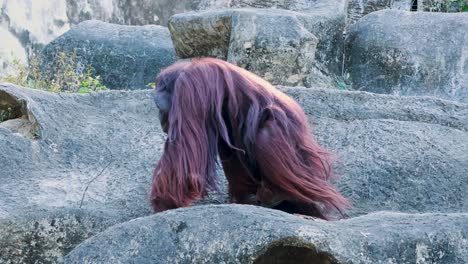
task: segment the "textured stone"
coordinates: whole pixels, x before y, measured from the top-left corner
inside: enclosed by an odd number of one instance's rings
[[[120,216],[117,212],[111,215],[106,215],[101,212],[90,212],[90,210],[72,209],[60,209],[56,210],[50,209],[36,208],[34,211],[26,212],[6,218],[0,216],[0,263],[4,264],[21,263],[54,263],[66,254],[82,241],[104,230],[108,227],[129,219]]]
[[[124,26],[92,20],[81,23],[63,35],[48,44],[41,53],[41,69],[47,76],[53,76],[56,72],[56,64],[60,59],[59,53],[76,54],[75,69],[77,73],[85,73],[89,64],[95,69],[95,74],[101,77],[102,83],[111,89],[145,89],[148,83],[154,82],[155,77],[161,69],[175,62],[175,52],[171,40],[169,32],[165,27],[153,25],[139,26]]]
[[[350,0],[348,3],[348,25],[353,24],[357,21],[362,17],[373,12],[385,9],[396,9],[406,11],[411,11],[412,5],[413,0]]]
[[[383,10],[368,15],[349,28],[347,42],[347,57],[346,68],[350,75],[353,89],[382,93],[405,95],[430,95],[458,101],[468,102],[468,51],[466,47],[468,43],[468,14],[449,14],[422,12],[407,12],[391,10]]]
[[[342,68],[343,42],[343,31],[345,24],[345,6],[344,1],[289,1],[284,3],[275,1],[234,1],[226,2],[210,1],[200,4],[201,8],[209,10],[200,12],[191,12],[174,15],[169,22],[169,27],[178,57],[187,58],[201,56],[212,56],[225,59],[230,62],[252,71],[260,75],[275,84],[313,86],[332,86],[336,85],[334,78],[341,75]],[[234,9],[214,9],[214,7],[228,7]]]
[[[22,105],[22,116],[15,115],[16,118],[25,118],[35,125],[34,138],[29,138],[4,127],[10,120],[0,123],[0,162],[2,183],[0,187],[0,218],[19,214],[30,209],[35,210],[42,206],[49,208],[91,208],[105,210],[121,210],[120,214],[129,217],[139,216],[149,212],[146,195],[153,168],[161,152],[165,137],[160,128],[156,110],[149,91],[121,92],[103,92],[84,95],[51,93],[3,84],[0,88],[0,108],[4,108],[7,94]]]
[[[101,263],[110,261],[117,263],[253,263],[357,263],[365,264],[380,263],[466,263],[468,259],[466,239],[468,235],[468,214],[409,214],[381,212],[336,222],[328,222],[321,220],[311,221],[277,211],[252,206],[230,205],[208,206],[177,210],[138,219],[115,226],[81,244],[65,257],[63,263]]]
[[[52,263],[59,257],[71,250],[77,243],[110,225],[151,213],[145,196],[149,187],[153,167],[160,154],[164,138],[160,129],[154,104],[148,91],[128,93],[122,92],[104,92],[86,95],[50,93],[7,85],[0,85],[0,109],[6,107],[6,94],[13,98],[23,106],[22,116],[14,116],[34,124],[34,137],[29,137],[11,130],[4,125],[16,119],[10,119],[0,124],[0,263],[25,263],[35,259],[41,263]]]
[[[166,26],[169,18],[175,14],[193,10],[197,10],[200,0],[179,0],[175,1],[171,0],[81,0],[75,1],[67,0],[67,14],[71,24],[77,24],[85,20],[94,19],[100,20],[113,23],[131,25],[141,25],[154,24]]]
[[[318,0],[314,1],[306,0],[201,0],[198,7],[200,9],[208,9],[231,8],[262,8],[281,9],[302,12],[314,12],[318,11],[323,12],[342,12],[346,6],[346,2],[341,0],[332,0],[328,1]]]
[[[273,83],[278,83],[294,85],[307,83],[312,71],[316,46],[318,42],[317,37],[305,29],[297,18],[293,15],[272,10],[258,10],[249,9],[240,11],[235,10],[192,13],[176,16],[171,20],[169,28],[172,32],[172,36],[176,44],[178,55],[183,58],[202,56],[212,56],[224,59],[258,74]]]
[[[317,71],[313,73],[314,80],[312,82],[316,85],[334,85],[334,80],[327,78],[328,74],[332,77],[341,76],[342,72],[343,35],[346,19],[346,13],[348,1],[340,0],[317,0],[313,1],[307,0],[201,0],[198,9],[202,10],[211,9],[215,10],[221,8],[245,8],[268,9],[264,12],[282,11],[286,10],[295,11],[289,14],[295,14],[303,25],[303,27],[318,37],[317,51],[315,53]],[[279,22],[271,26],[282,26]],[[321,77],[321,73],[325,75]]]

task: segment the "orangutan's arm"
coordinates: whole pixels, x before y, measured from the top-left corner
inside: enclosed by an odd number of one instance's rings
[[[220,157],[224,172],[228,181],[229,187],[229,193],[231,202],[243,204],[257,204],[256,194],[258,185],[253,179],[249,172],[239,159],[232,149],[223,142],[221,142],[218,149]]]
[[[262,178],[267,189],[271,190],[274,195],[284,199],[275,199],[281,202],[271,207],[291,213],[298,213],[323,218],[327,218],[318,208],[313,201],[328,198],[317,197],[314,191],[325,192],[314,185],[314,179],[305,177],[307,172],[301,168],[294,149],[289,143],[289,139],[283,134],[281,128],[276,122],[270,120],[260,129],[256,139],[255,146],[256,159],[262,174]]]

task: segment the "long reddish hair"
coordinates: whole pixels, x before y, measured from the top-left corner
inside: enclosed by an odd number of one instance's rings
[[[172,104],[168,116],[168,137],[164,147],[164,152],[155,170],[150,197],[152,205],[155,211],[188,206],[194,201],[203,197],[208,191],[217,189],[215,167],[218,154],[218,142],[221,140],[250,163],[258,165],[263,175],[262,180],[269,188],[291,200],[317,204],[323,219],[331,211],[343,212],[350,203],[328,182],[333,175],[331,167],[331,154],[320,146],[312,136],[305,114],[298,103],[263,79],[241,68],[221,60],[212,58],[203,58],[190,61],[178,62],[163,70],[156,79],[158,89],[169,82],[173,82]]]

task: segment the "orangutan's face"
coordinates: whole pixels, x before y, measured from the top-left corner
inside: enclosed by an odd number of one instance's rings
[[[159,110],[159,117],[162,129],[165,133],[168,133],[169,126],[169,122],[168,118],[172,103],[171,104],[172,94],[172,90],[167,87],[163,86],[156,86],[155,102]]]
[[[163,132],[168,133],[169,124],[168,119],[168,114],[167,112],[159,111],[159,117],[161,125]]]

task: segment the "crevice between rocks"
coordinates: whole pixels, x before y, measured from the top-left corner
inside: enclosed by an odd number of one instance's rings
[[[412,0],[410,12],[411,11],[415,12],[418,11],[418,0]]]
[[[26,101],[15,98],[14,96],[4,91],[0,91],[0,128],[5,128],[9,130],[14,133],[18,133],[24,137],[31,139],[35,139],[39,138],[39,131],[37,123],[35,119],[32,114],[28,112],[27,105]]]
[[[270,244],[267,247],[260,251],[253,263],[256,264],[300,264],[304,263],[325,264],[339,264],[339,262],[329,253],[317,250],[313,244],[305,242],[293,237],[290,237],[281,239]]]

